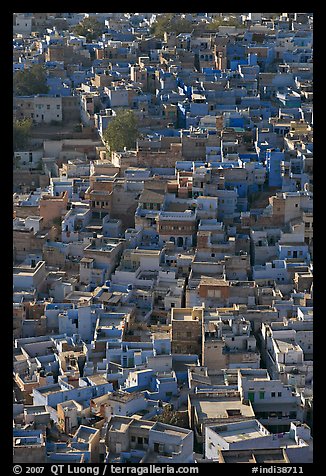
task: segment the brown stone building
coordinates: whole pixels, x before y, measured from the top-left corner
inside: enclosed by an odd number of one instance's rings
[[[112,177],[101,177],[91,181],[92,183],[85,193],[85,199],[89,200],[90,204],[90,208],[92,212],[93,216],[97,216],[100,218],[102,218],[110,212],[112,208],[112,195],[114,180]]]
[[[200,307],[193,308],[171,308],[171,331],[172,353],[193,354],[201,355],[201,346],[202,322],[204,309]]]
[[[45,438],[42,434],[40,438],[34,437],[28,437],[28,433],[25,437],[13,437],[13,463],[28,463],[41,464],[46,462],[46,447]]]
[[[22,261],[31,253],[40,253],[47,239],[51,240],[55,239],[56,232],[54,227],[43,227],[44,220],[38,216],[30,216],[25,219],[17,218],[14,219],[13,230],[13,250],[14,260],[18,261]]]
[[[57,219],[61,219],[64,212],[66,211],[68,202],[68,194],[65,190],[60,196],[43,195],[39,203],[40,215],[43,219],[43,225],[46,226],[53,224],[53,220]]]
[[[157,221],[157,232],[159,235],[161,242],[172,241],[179,248],[192,246],[195,233],[196,233],[196,216],[194,212],[190,210],[186,210],[183,212],[172,212],[164,211],[160,212]]]

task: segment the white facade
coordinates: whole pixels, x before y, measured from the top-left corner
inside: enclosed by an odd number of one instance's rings
[[[16,20],[14,25],[13,26],[13,34],[20,34],[24,36],[28,36],[31,34],[32,28],[32,17],[28,17],[23,14],[16,14]]]
[[[36,266],[26,266],[22,265],[17,267],[14,267],[13,272],[13,285],[15,290],[28,290],[32,288],[39,290],[42,286],[45,280],[46,276],[45,261],[40,261],[34,265]]]
[[[291,423],[290,427],[290,431],[281,433],[272,434],[257,420],[242,421],[244,422],[230,423],[226,425],[206,427],[205,446],[205,457],[209,460],[218,461],[218,450],[250,450],[272,448],[285,448],[288,456],[291,463],[312,463],[312,440],[310,432],[310,428],[305,425]]]
[[[91,210],[88,208],[77,207],[79,208],[73,208],[68,211],[62,221],[62,242],[66,243],[75,241],[79,241],[79,231],[84,227],[88,225],[91,219]]]
[[[14,160],[17,165],[20,168],[27,169],[31,168],[34,169],[40,166],[41,160],[43,156],[43,150],[34,150],[32,151],[20,151],[14,152]]]
[[[62,122],[62,97],[37,95],[33,98],[34,100],[34,113],[33,120],[37,123],[51,123],[51,121],[55,121]]]
[[[128,91],[125,89],[108,89],[106,87],[108,95],[110,99],[110,107],[119,107],[128,106]]]
[[[286,263],[284,260],[274,260],[271,262],[265,264],[267,265],[256,265],[252,267],[253,280],[265,279],[266,280],[275,281],[281,284],[285,284],[289,283],[289,274],[287,270]]]
[[[126,401],[120,400],[116,398],[113,393],[111,397],[108,398],[107,403],[105,410],[105,417],[109,418],[114,415],[123,416],[131,416],[139,411],[146,409],[147,405],[147,402],[142,394],[138,394],[133,398]]]
[[[149,432],[149,449],[157,453],[157,463],[191,463],[194,461],[193,456],[193,434],[192,430],[188,430],[170,425],[163,424],[157,422]]]

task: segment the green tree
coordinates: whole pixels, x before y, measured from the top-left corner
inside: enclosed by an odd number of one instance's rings
[[[210,23],[207,24],[206,29],[207,30],[216,30],[221,26],[234,26],[238,28],[244,28],[244,25],[241,23],[235,18],[230,17],[227,21],[222,18],[217,18],[213,19]]]
[[[27,147],[30,139],[30,133],[32,125],[32,120],[25,118],[21,120],[13,120],[13,147],[14,151],[22,150]]]
[[[103,23],[99,22],[97,19],[90,17],[85,17],[79,24],[72,28],[72,32],[77,35],[85,36],[87,42],[91,42],[94,40],[98,39],[101,34],[105,31],[105,27]]]
[[[103,137],[110,149],[110,151],[122,151],[125,147],[128,149],[133,149],[136,145],[136,141],[139,136],[138,126],[138,122],[136,117],[132,110],[119,110],[117,114],[112,120],[103,134]]]
[[[43,66],[39,64],[35,64],[28,69],[21,70],[14,73],[13,82],[13,91],[14,95],[19,96],[27,96],[39,94],[48,94],[49,88],[46,82],[46,72]]]
[[[165,405],[163,410],[161,414],[155,417],[156,421],[158,421],[167,424],[177,426],[184,428],[189,428],[188,417],[188,413],[186,412],[180,412],[173,410],[171,404],[166,404],[168,405]]]
[[[151,33],[155,36],[159,38],[164,38],[164,32],[171,33],[173,32],[177,34],[184,33],[190,33],[194,28],[191,22],[172,13],[167,13],[158,17],[151,27]]]

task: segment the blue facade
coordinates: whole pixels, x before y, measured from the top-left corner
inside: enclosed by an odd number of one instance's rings
[[[146,391],[145,394],[146,398],[153,400],[161,400],[166,402],[170,401],[172,397],[177,395],[178,391],[177,379],[174,377],[166,377],[158,376],[158,377],[154,375],[151,379],[150,386],[150,391]]]
[[[280,244],[278,245],[279,255],[279,259],[293,259],[300,258],[307,261],[308,264],[310,261],[310,256],[308,248],[308,245],[304,244],[290,244],[284,245]]]
[[[75,388],[66,388],[57,384],[52,385],[45,387],[38,387],[37,389],[33,389],[33,405],[48,405],[54,408],[60,403],[72,399],[79,402],[87,401],[91,399],[105,394],[106,393],[113,391],[113,387],[111,383],[107,383],[94,386],[87,386]],[[52,393],[41,393],[40,390],[44,389],[48,388],[50,392],[52,389],[56,390]]]
[[[247,60],[245,59],[237,59],[235,60],[231,60],[230,63],[230,69],[234,71],[237,70],[239,65],[243,65],[248,64]]]
[[[98,126],[97,128],[100,134],[103,135],[104,131],[106,130],[108,126],[110,121],[112,120],[112,116],[104,115],[100,115],[99,113],[98,118]]]
[[[71,81],[66,79],[64,83],[61,78],[55,77],[47,77],[47,84],[49,88],[49,95],[71,96],[72,94],[71,87],[70,89],[69,82],[71,85]]]
[[[232,61],[246,60],[243,64],[247,63],[245,56],[246,51],[246,47],[244,45],[234,44],[228,43],[226,47],[226,54],[228,62],[228,67],[232,69],[231,66]],[[236,65],[235,70],[237,67]]]
[[[182,103],[178,102],[177,108],[177,112],[178,124],[177,123],[178,128],[186,128],[186,115],[190,110],[190,104],[188,103]]]
[[[225,180],[225,184],[226,188],[230,188],[228,187],[235,188],[237,191],[239,199],[240,198],[246,198],[248,193],[248,185],[246,182],[242,182],[230,180],[226,181]]]
[[[243,128],[244,126],[244,119],[242,116],[233,114],[227,114],[225,118],[225,127],[231,127],[229,128],[238,127]]]
[[[201,116],[209,114],[208,113],[208,103],[190,103],[190,111],[191,115],[197,115]]]
[[[257,65],[257,54],[255,53],[249,53],[247,57],[247,61],[249,65],[253,66]]]
[[[281,162],[284,161],[284,152],[280,152],[279,150],[266,150],[266,159],[267,163],[266,163],[268,174],[268,182],[269,186],[276,187],[282,187]]]
[[[149,369],[145,371],[135,371],[136,377],[137,380],[133,386],[125,387],[127,386],[121,386],[121,390],[123,390],[129,392],[134,392],[142,390],[146,390],[151,387],[150,386],[152,378],[154,375],[154,371],[151,369]]]
[[[221,70],[219,70],[212,68],[202,68],[202,72],[204,73],[206,77],[205,79],[213,80],[212,76],[217,76],[219,77],[221,73]]]
[[[247,153],[239,153],[239,158],[244,162],[249,162],[258,161],[258,156],[257,152],[251,152]]]

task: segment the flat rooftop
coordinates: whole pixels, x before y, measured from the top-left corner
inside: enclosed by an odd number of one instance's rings
[[[254,439],[265,436],[265,434],[260,431],[257,427],[257,425],[252,425],[251,427],[245,428],[233,429],[225,431],[219,431],[217,427],[216,432],[222,437],[223,437],[226,442],[231,443],[242,441],[248,439]]]
[[[284,463],[288,463],[290,462],[287,455],[285,450],[282,448],[273,449],[266,449],[244,450],[221,450],[220,454],[224,463]]]
[[[278,348],[281,353],[286,353],[290,351],[298,351],[302,350],[300,346],[295,343],[295,341],[287,341],[276,339],[274,340]]]
[[[173,436],[177,436],[183,438],[188,434],[189,434],[191,430],[174,427],[170,425],[166,425],[158,422],[156,422],[152,429],[153,430],[158,431],[167,435]]]
[[[177,321],[198,321],[199,319],[198,317],[194,317],[190,314],[173,314],[172,319],[172,320]]]
[[[132,393],[120,391],[116,391],[107,397],[111,400],[118,401],[116,402],[121,402],[125,403],[133,400],[133,399],[142,397],[144,395],[140,392],[130,392]]]
[[[43,387],[38,387],[36,390],[44,396],[47,396],[51,394],[64,391],[60,385],[58,384],[54,384],[54,385]]]
[[[131,424],[132,429],[133,428],[150,429],[154,426],[155,422],[144,420],[136,420],[134,419]]]
[[[48,412],[45,405],[40,405],[36,406],[32,405],[33,406],[25,406],[24,409],[24,413],[28,414],[32,414],[34,415],[48,413]]]
[[[127,431],[130,424],[131,420],[127,419],[121,420],[117,420],[116,418],[112,418],[110,423],[109,430],[109,432],[115,431],[119,431],[124,433]]]
[[[84,426],[80,426],[75,436],[76,437],[78,442],[88,442],[94,435],[98,430],[96,428],[92,428]]]
[[[244,377],[248,380],[258,381],[263,380],[270,380],[270,377],[267,370],[265,369],[258,369],[248,370],[240,369],[240,377]]]
[[[196,406],[199,418],[203,419],[210,418],[228,418],[233,415],[230,414],[234,412],[234,416],[239,416],[253,417],[254,415],[252,408],[246,405],[242,404],[239,400],[234,399],[229,401],[225,400],[221,401],[215,400],[202,400],[197,402],[193,402],[194,406]],[[240,412],[237,411],[240,410]]]

